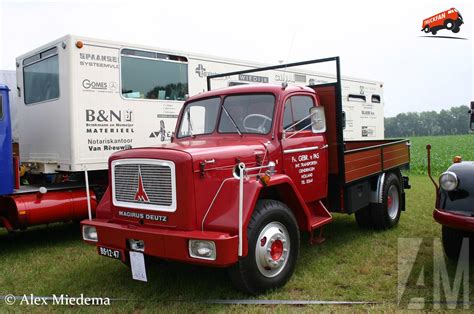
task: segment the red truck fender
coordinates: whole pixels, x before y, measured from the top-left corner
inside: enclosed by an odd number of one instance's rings
[[[295,186],[292,180],[286,175],[282,174],[278,174],[272,176],[266,186],[253,177],[244,183],[243,222],[243,256],[247,256],[247,228],[257,202],[259,199],[276,198],[289,206],[293,212],[297,220],[300,230],[311,231],[310,221],[311,213],[310,209],[305,203]],[[229,180],[223,184],[222,190],[217,196],[213,204],[209,208],[202,220],[202,231],[221,231],[225,230],[231,234],[238,234],[238,180]],[[235,195],[235,201],[229,201],[229,194]],[[229,204],[236,204],[230,207]],[[221,210],[214,210],[217,208]]]

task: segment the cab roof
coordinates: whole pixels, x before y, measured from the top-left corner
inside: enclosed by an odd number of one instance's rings
[[[290,85],[285,88],[282,87],[282,85],[272,84],[255,84],[253,85],[241,85],[230,87],[223,88],[210,91],[199,94],[189,98],[188,101],[192,101],[200,99],[205,98],[216,96],[230,95],[235,94],[258,93],[271,93],[277,95],[285,95],[293,92],[302,91],[306,92],[315,93],[313,89],[303,86]]]

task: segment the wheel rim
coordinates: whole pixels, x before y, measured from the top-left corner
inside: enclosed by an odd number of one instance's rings
[[[393,220],[397,218],[399,206],[399,194],[398,189],[395,185],[391,185],[389,189],[387,199],[387,209],[389,217]]]
[[[447,28],[450,29],[451,29],[453,24],[450,22],[447,23]]]
[[[278,222],[271,222],[264,227],[258,236],[256,246],[255,255],[257,267],[262,275],[269,278],[274,277],[281,273],[287,264],[290,250],[290,239],[289,234],[285,226]]]

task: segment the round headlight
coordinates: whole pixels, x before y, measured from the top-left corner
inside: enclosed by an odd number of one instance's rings
[[[450,171],[447,171],[442,174],[441,175],[439,181],[440,185],[444,190],[448,191],[452,191],[456,189],[458,185],[458,179],[455,173]]]

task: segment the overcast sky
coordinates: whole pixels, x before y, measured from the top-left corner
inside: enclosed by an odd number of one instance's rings
[[[0,0],[0,70],[14,69],[17,56],[66,34],[73,34],[207,54],[274,64],[281,60],[290,62],[339,55],[341,61],[343,75],[355,76],[384,82],[385,102],[385,116],[391,116],[408,111],[439,110],[453,106],[468,105],[474,98],[473,57],[474,47],[473,42],[474,8],[471,0],[449,1],[442,0],[378,1],[361,0],[355,1],[340,0],[322,1],[277,0],[269,1],[248,0],[230,1],[183,0],[175,1],[99,1],[10,1]],[[439,31],[438,35],[455,36],[468,39],[462,40],[420,37],[422,20],[452,7],[458,8],[465,21],[458,35],[446,30]]]

